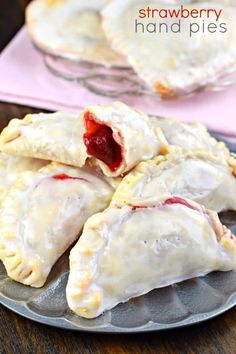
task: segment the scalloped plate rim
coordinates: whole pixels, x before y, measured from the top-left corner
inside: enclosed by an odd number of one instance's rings
[[[5,296],[1,294],[0,297],[0,303],[7,308],[15,313],[33,321],[39,323],[53,327],[69,330],[85,332],[98,333],[116,334],[133,333],[140,333],[160,331],[181,328],[196,324],[201,323],[214,318],[222,314],[236,306],[236,293],[233,293],[228,299],[225,304],[221,306],[218,310],[197,314],[193,314],[181,321],[170,324],[161,324],[150,321],[145,325],[133,328],[118,327],[111,324],[109,326],[102,326],[94,328],[84,327],[78,326],[80,325],[73,324],[68,320],[62,317],[56,317],[58,318],[44,316],[36,313],[27,308],[23,305],[23,301],[16,301],[9,299]]]

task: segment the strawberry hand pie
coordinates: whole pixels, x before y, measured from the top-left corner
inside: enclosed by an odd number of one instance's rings
[[[176,197],[168,196],[166,198],[157,200],[151,204],[143,200],[142,204],[110,207],[103,212],[91,217],[85,225],[83,233],[70,255],[70,271],[67,289],[67,298],[69,306],[75,313],[86,318],[94,318],[117,305],[130,299],[147,293],[153,289],[167,286],[188,279],[205,275],[214,270],[227,271],[236,268],[236,239],[226,227],[221,224],[216,213],[208,210],[192,201]]]
[[[39,158],[71,165],[78,167],[82,167],[84,165],[87,158],[86,149],[83,143],[83,135],[85,131],[83,123],[78,113],[55,112],[57,113],[51,113],[29,114],[22,120],[18,119],[12,119],[7,127],[2,132],[0,136],[0,147],[1,151],[12,155]]]
[[[152,125],[149,119],[146,115],[135,110],[120,102],[117,102],[109,105],[93,105],[88,107],[83,111],[82,116],[84,120],[86,131],[84,135],[84,143],[87,148],[87,154],[95,159],[105,175],[110,176],[118,176],[123,174],[130,170],[141,161],[149,159],[161,153],[166,153],[167,142],[162,133],[161,129]]]
[[[93,214],[106,208],[109,203],[113,193],[113,187],[104,179],[89,171],[58,164],[53,163],[36,172],[23,172],[9,189],[1,204],[0,219],[1,236],[0,241],[0,257],[7,271],[9,277],[21,283],[35,287],[43,286],[52,267],[57,260],[78,237],[86,220]]]

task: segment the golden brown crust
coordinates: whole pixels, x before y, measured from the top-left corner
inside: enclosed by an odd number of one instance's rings
[[[234,157],[234,156],[231,155],[231,157],[230,155],[227,161],[232,170],[234,176],[236,177],[236,161]]]

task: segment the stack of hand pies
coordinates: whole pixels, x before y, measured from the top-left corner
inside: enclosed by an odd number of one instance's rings
[[[33,0],[27,8],[26,20],[30,36],[34,44],[43,51],[73,61],[86,61],[114,67],[124,67],[131,66],[137,74],[146,84],[148,88],[164,98],[180,96],[194,92],[201,88],[214,86],[226,75],[236,69],[236,0],[201,0],[187,1],[186,5],[189,12],[198,12],[202,9],[206,9],[206,15],[200,18],[173,18],[161,18],[153,14],[152,9],[161,9],[177,13],[184,1],[172,0],[41,0]],[[220,18],[216,19],[212,12],[207,16],[207,9],[213,8],[220,13]],[[199,30],[190,35],[190,29],[193,21]],[[180,31],[171,31],[172,27],[179,23]],[[218,24],[226,29],[222,32],[218,30]],[[150,33],[144,29],[150,27]],[[145,15],[139,16],[141,10]],[[157,33],[153,33],[155,28]]]
[[[204,126],[198,123],[190,125],[171,119],[151,118],[120,102],[107,105],[93,105],[86,108],[81,114],[60,112],[48,114],[29,114],[23,120],[13,119],[0,135],[1,164],[0,195],[1,199],[0,218],[0,257],[9,276],[16,281],[34,287],[42,287],[52,267],[61,255],[78,239],[70,254],[70,265],[69,278],[66,292],[69,308],[82,317],[93,318],[122,302],[146,293],[153,289],[162,287],[194,277],[202,276],[214,270],[228,271],[236,268],[236,238],[219,220],[217,213],[224,210],[236,210],[236,163],[225,145],[211,137]]]

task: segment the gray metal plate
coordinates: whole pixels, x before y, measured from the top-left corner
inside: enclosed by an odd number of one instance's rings
[[[0,264],[0,303],[21,315],[41,323],[58,327],[75,330],[96,332],[119,333],[144,332],[174,328],[180,327],[196,323],[215,317],[236,305],[236,271],[226,272],[216,272],[201,278],[196,278],[161,289],[153,291],[145,295],[118,306],[112,310],[93,320],[82,319],[71,312],[68,307],[65,294],[65,290],[68,274],[68,251],[55,265],[45,286],[40,289],[34,289],[17,283],[9,279],[2,264]],[[221,215],[222,221],[236,233],[236,212],[226,212]],[[230,149],[234,151],[232,144]]]

